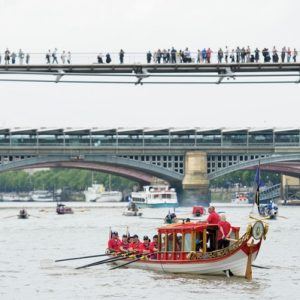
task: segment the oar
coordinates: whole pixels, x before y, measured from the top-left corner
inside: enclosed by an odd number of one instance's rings
[[[257,265],[253,265],[252,263],[252,267],[254,267],[264,269],[272,269],[270,267],[266,267]]]
[[[124,264],[110,268],[109,270],[113,270],[124,266],[128,265],[132,263],[140,260],[140,259],[144,256],[137,258]]]
[[[3,219],[5,219],[15,217],[19,215],[15,215],[11,216],[3,217]]]
[[[122,260],[127,259],[127,257],[115,257],[117,258],[112,258],[103,260],[89,264],[74,268],[77,269],[79,269],[86,268],[94,266],[103,264],[112,262]]]
[[[285,219],[289,219],[286,217],[277,215],[277,217]]]
[[[39,216],[29,215],[27,215],[35,218],[41,218]]]
[[[75,268],[76,269],[80,269],[89,267],[98,265],[102,264],[116,261],[125,259],[130,255],[132,254],[128,254],[127,256],[120,255],[112,258],[110,258],[96,262],[92,263],[82,266]]]
[[[67,261],[72,260],[84,259],[88,258],[99,257],[111,255],[109,254],[104,253],[106,254],[95,255],[87,256],[78,257],[70,258],[55,260],[55,262]]]

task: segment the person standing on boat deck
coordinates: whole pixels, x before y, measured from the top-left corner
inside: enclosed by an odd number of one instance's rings
[[[112,232],[111,235],[111,239],[109,239],[108,244],[108,249],[112,252],[118,252],[121,245],[121,242],[118,236],[118,232]]]
[[[218,236],[217,241],[218,239],[218,249],[220,249],[225,248],[229,246],[230,242],[227,238],[231,238],[230,237],[232,230],[231,225],[230,223],[226,221],[226,216],[223,214],[222,213],[220,217],[221,219],[219,223],[218,222],[219,227]]]
[[[122,237],[121,246],[120,244],[119,250],[122,252],[128,252],[129,247],[128,236],[124,234]]]
[[[210,224],[218,224],[220,222],[220,218],[219,213],[218,215],[215,211],[215,207],[214,206],[210,206],[208,209],[209,215],[207,219],[207,223]]]

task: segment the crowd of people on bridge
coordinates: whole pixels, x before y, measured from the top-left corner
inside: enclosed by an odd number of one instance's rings
[[[227,45],[224,49],[220,48],[216,51],[214,51],[210,48],[199,49],[195,52],[190,51],[188,47],[183,50],[177,50],[173,47],[166,49],[158,49],[151,52],[144,53],[147,63],[162,64],[166,64],[170,63],[174,64],[183,63],[226,63],[258,63],[262,62],[267,63],[286,63],[297,62],[298,52],[296,48],[293,48],[284,46],[279,51],[275,46],[270,50],[269,48],[257,49],[259,48],[251,49],[249,46],[245,47],[238,47],[230,49]],[[30,64],[31,56],[29,52],[25,53],[21,48],[19,51],[10,51],[7,47],[3,54],[0,53],[0,65],[3,61],[5,65],[12,64],[17,64],[21,65],[26,64]],[[47,64],[72,64],[72,56],[70,51],[63,50],[59,52],[57,48],[53,50],[48,50],[45,54],[45,58],[44,62]],[[118,61],[113,61],[111,53],[107,52],[104,54],[100,52],[96,57],[96,63],[101,64],[119,63],[122,64],[125,62],[125,52],[122,48],[117,54],[113,52],[115,59]],[[131,53],[128,53],[128,60],[130,60]],[[137,59],[133,59],[138,63]],[[81,64],[85,62],[77,62]]]

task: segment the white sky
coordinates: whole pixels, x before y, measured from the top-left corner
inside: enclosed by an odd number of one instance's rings
[[[29,52],[44,52],[50,48],[66,49],[75,52],[117,51],[121,48],[128,52],[138,52],[174,46],[178,49],[188,46],[192,50],[210,46],[214,51],[218,47],[230,46],[271,47],[275,44],[279,49],[284,45],[300,49],[299,18],[300,2],[291,0],[254,0],[250,1],[228,0],[193,1],[189,0],[129,0],[53,0],[49,1],[33,0],[0,0],[0,50],[3,54],[6,47],[16,51],[21,48]],[[0,82],[1,111],[0,126],[69,126],[156,127],[167,126],[184,127],[199,126],[254,127],[267,126],[284,127],[295,126],[299,127],[300,95],[300,85],[273,85],[189,86],[161,86],[79,85],[7,83]]]

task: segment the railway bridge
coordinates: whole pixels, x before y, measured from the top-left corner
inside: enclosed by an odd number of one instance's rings
[[[237,170],[255,168],[260,161],[261,169],[296,177],[300,177],[300,128],[290,128],[286,129],[276,128],[165,128],[98,128],[0,128],[0,172],[32,168],[54,167],[77,168],[95,170],[119,175],[136,180],[142,184],[152,183],[155,178],[162,179],[183,192],[184,199],[207,199],[209,181]]]

